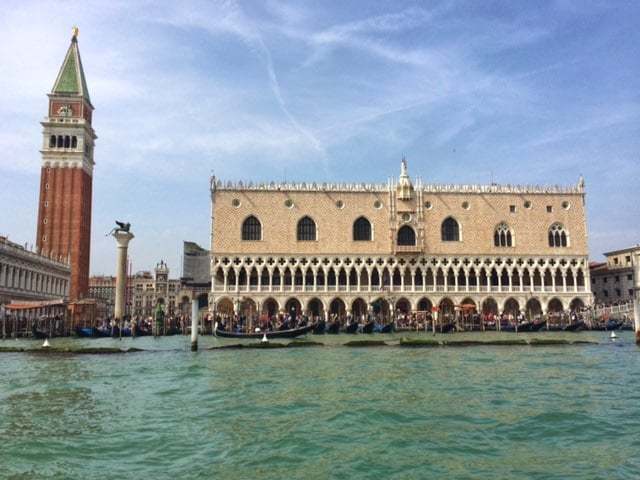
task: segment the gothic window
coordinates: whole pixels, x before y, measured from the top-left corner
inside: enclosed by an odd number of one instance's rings
[[[447,217],[443,222],[441,228],[441,235],[442,241],[460,241],[460,235],[458,222],[452,217]]]
[[[50,137],[49,146],[51,148],[56,147],[56,137],[55,135],[51,135]]]
[[[500,223],[496,228],[494,234],[494,245],[497,247],[513,247],[513,235],[511,231],[506,223]]]
[[[353,223],[353,241],[372,241],[372,229],[369,220],[364,217],[360,217]]]
[[[550,228],[548,234],[549,247],[567,247],[568,245],[569,237],[568,233],[565,229],[562,224],[558,223],[554,223]]]
[[[245,219],[242,225],[242,240],[255,241],[261,240],[261,225],[259,221],[256,217],[252,215]]]
[[[397,245],[402,246],[412,246],[416,245],[416,238],[414,230],[406,225],[401,227],[398,231],[397,236]]]
[[[77,148],[77,138],[76,136],[72,136],[71,143],[71,148]]]
[[[316,224],[310,217],[306,216],[299,220],[297,227],[297,241],[316,241]]]

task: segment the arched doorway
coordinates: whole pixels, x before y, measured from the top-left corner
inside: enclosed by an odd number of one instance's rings
[[[276,300],[272,298],[268,298],[263,302],[262,309],[262,313],[267,315],[268,317],[272,317],[276,315],[278,313],[279,307],[279,306]]]
[[[508,298],[510,299],[507,299],[504,305],[503,312],[504,314],[513,317],[511,318],[516,318],[520,310],[519,304],[517,300],[513,298]]]
[[[432,310],[433,305],[431,301],[427,298],[425,297],[421,299],[420,299],[417,306],[417,311],[423,313],[431,312]]]
[[[368,312],[368,307],[366,302],[362,298],[358,298],[353,301],[352,306],[352,315],[358,320],[363,318]]]
[[[216,308],[216,312],[221,315],[233,315],[234,311],[233,303],[231,299],[227,298],[223,298],[217,301]]]
[[[448,298],[445,298],[440,301],[439,308],[440,318],[442,321],[449,322],[454,320],[455,312],[455,308],[454,304],[452,300]]]
[[[475,302],[472,298],[468,297],[462,301],[460,306],[465,314],[471,314],[476,313],[477,309],[477,306]]]
[[[294,321],[300,314],[302,310],[300,302],[295,298],[290,298],[285,304],[285,313],[290,315]]]
[[[527,302],[525,309],[528,320],[532,320],[538,317],[542,314],[542,310],[540,302],[537,298],[530,298]]]
[[[378,298],[372,302],[372,307],[374,315],[378,317],[383,320],[387,320],[390,315],[389,309],[389,305],[388,301],[383,298]]]
[[[256,304],[254,300],[250,298],[243,298],[240,303],[240,315],[246,318],[254,318],[257,312],[257,308]]]
[[[200,310],[204,309],[208,307],[208,294],[206,293],[202,293],[197,297],[198,301],[198,309]]]
[[[485,315],[490,315],[488,314],[497,315],[498,313],[498,307],[497,303],[494,298],[488,297],[490,298],[485,299],[482,304],[482,313]]]
[[[409,314],[411,311],[411,305],[409,301],[405,298],[401,298],[396,301],[395,309],[396,307],[396,312],[402,314]]]
[[[308,303],[307,311],[310,316],[314,318],[317,317],[323,318],[324,314],[324,307],[321,301],[317,298],[312,298]]]
[[[564,310],[562,302],[558,298],[554,298],[549,301],[548,306],[548,313],[551,314],[561,314]]]
[[[570,305],[570,309],[572,312],[575,311],[580,311],[584,309],[585,305],[581,298],[575,298],[571,301]]]
[[[346,308],[345,304],[343,300],[339,298],[335,298],[335,299],[331,301],[329,308],[329,313],[332,315],[337,315],[341,319],[346,313]]]

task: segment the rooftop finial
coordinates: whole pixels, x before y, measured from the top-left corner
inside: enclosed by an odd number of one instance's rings
[[[73,26],[72,29],[72,41],[76,41],[79,34],[79,29],[77,26]]]
[[[403,155],[401,162],[401,177],[404,177],[408,176],[407,166],[406,157]]]

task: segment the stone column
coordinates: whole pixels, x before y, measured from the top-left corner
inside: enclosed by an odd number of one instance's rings
[[[632,257],[634,269],[633,267],[634,287],[634,327],[636,338],[636,343],[640,346],[640,252],[635,252]]]
[[[127,257],[128,245],[130,241],[135,236],[130,232],[117,230],[111,235],[116,239],[117,245],[116,283],[116,295],[114,311],[114,317],[117,322],[121,321],[125,313],[125,298],[127,262]]]

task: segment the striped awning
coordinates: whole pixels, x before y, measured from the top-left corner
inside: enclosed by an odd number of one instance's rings
[[[13,302],[5,306],[9,310],[24,310],[44,308],[58,306],[65,306],[65,303],[63,299],[54,299],[56,300],[35,301],[31,301]]]

